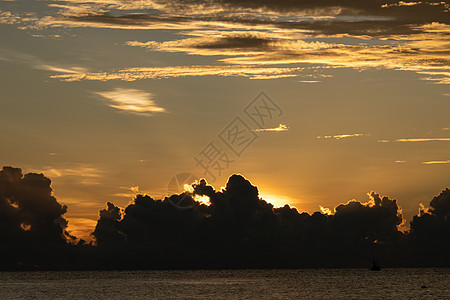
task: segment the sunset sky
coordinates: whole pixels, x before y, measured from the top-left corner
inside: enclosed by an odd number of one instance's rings
[[[193,174],[193,178],[205,177],[218,190],[232,173],[240,173],[258,187],[263,198],[276,205],[290,204],[301,211],[314,212],[321,206],[330,209],[353,198],[365,202],[371,190],[398,200],[407,221],[418,212],[419,203],[426,204],[445,187],[449,187],[450,161],[450,1],[308,0],[172,0],[65,0],[59,1],[1,0],[0,5],[0,72],[1,80],[0,111],[0,163],[23,168],[24,172],[41,172],[52,179],[55,198],[68,206],[67,218],[73,232],[92,230],[100,211],[108,200],[124,208],[137,193],[146,193],[157,198],[173,193],[171,178],[181,173]],[[206,173],[200,163],[212,146],[221,153],[216,156],[223,167],[220,173],[213,167]],[[245,134],[230,141],[234,129]]]

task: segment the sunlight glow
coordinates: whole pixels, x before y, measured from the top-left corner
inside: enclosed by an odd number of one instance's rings
[[[282,207],[286,205],[293,206],[290,204],[294,203],[293,199],[290,199],[292,198],[286,196],[282,196],[271,194],[265,194],[267,193],[261,194],[260,192],[260,198],[271,204],[275,207]]]
[[[199,204],[207,205],[207,206],[211,205],[210,198],[208,196],[204,195],[203,196],[199,195],[195,195],[194,198],[195,201],[201,203]]]
[[[331,210],[331,209],[324,207],[320,205],[319,206],[320,210],[323,214],[327,215],[331,215],[333,214]]]

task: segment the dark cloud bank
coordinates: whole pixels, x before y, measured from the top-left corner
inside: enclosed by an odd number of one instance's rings
[[[223,190],[217,191],[203,180],[193,184],[194,192],[171,196],[162,200],[156,200],[148,196],[138,195],[124,210],[109,202],[99,213],[99,219],[93,235],[95,242],[90,244],[78,240],[66,232],[67,222],[64,217],[67,207],[60,205],[52,195],[51,181],[42,174],[23,174],[19,168],[4,167],[0,174],[0,231],[1,247],[0,269],[7,270],[36,269],[161,269],[184,268],[279,268],[316,267],[368,267],[375,256],[385,267],[426,266],[450,267],[450,190],[446,189],[431,200],[429,209],[423,208],[410,224],[411,230],[403,233],[397,228],[403,221],[401,210],[396,200],[371,192],[369,202],[350,201],[335,208],[334,214],[329,215],[318,212],[311,214],[301,213],[287,205],[277,209],[259,197],[257,188],[239,174],[231,176]],[[196,195],[209,197],[211,204],[207,206],[194,200]],[[183,207],[173,205],[182,202]]]

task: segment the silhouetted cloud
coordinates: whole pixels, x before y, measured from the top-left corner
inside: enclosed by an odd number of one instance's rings
[[[240,174],[231,175],[223,189],[217,190],[202,179],[193,183],[184,193],[171,195],[159,201],[147,195],[138,195],[123,209],[110,202],[99,213],[99,218],[92,234],[95,243],[74,242],[76,238],[66,234],[67,221],[62,217],[67,208],[59,205],[51,195],[50,180],[42,175],[33,173],[23,176],[20,169],[5,167],[0,173],[0,236],[8,245],[2,251],[3,257],[1,269],[32,268],[33,263],[40,268],[58,268],[63,261],[63,268],[103,269],[120,268],[188,268],[309,267],[361,267],[369,264],[373,257],[377,257],[385,266],[450,266],[447,257],[450,245],[448,237],[450,230],[450,190],[446,189],[439,195],[433,198],[428,210],[422,205],[419,213],[411,223],[411,231],[402,232],[399,228],[404,222],[401,209],[396,200],[371,191],[368,203],[352,200],[337,206],[333,210],[321,207],[321,212],[303,213],[288,205],[276,208],[260,197],[258,188]],[[16,245],[36,245],[44,247],[38,254],[21,251],[15,254],[12,262],[6,263],[5,257],[12,255]],[[61,248],[47,248],[57,243]]]
[[[31,173],[23,175],[20,168],[4,167],[0,172],[0,240],[2,245],[0,249],[0,269],[19,268],[24,265],[28,268],[33,266],[40,267],[57,267],[56,263],[66,255],[65,250],[68,246],[68,242],[74,242],[75,238],[66,231],[68,221],[63,217],[68,207],[60,205],[52,194],[51,181],[42,174]]]
[[[419,264],[424,265],[431,262],[436,265],[443,264],[448,264],[448,253],[450,253],[450,190],[447,188],[431,200],[429,210],[422,205],[418,215],[414,217],[410,224],[411,231],[408,237],[410,241],[409,250],[414,253],[419,260]]]
[[[67,206],[61,206],[52,195],[51,181],[42,174],[30,173],[23,176],[21,169],[9,167],[4,167],[0,174],[0,192],[1,218],[0,235],[2,239],[13,242],[20,241],[24,241],[44,243],[63,243],[67,240],[64,231],[67,226],[67,222],[63,215],[67,210]]]

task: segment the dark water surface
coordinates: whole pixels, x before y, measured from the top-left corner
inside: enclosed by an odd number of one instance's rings
[[[202,298],[206,299],[219,298],[241,298],[251,299],[262,298],[271,299],[275,298],[334,299],[379,299],[383,298],[422,299],[450,299],[450,269],[385,269],[379,272],[361,269],[321,269],[317,270],[265,270],[151,271],[85,271],[63,272],[0,272],[0,299],[109,299]]]

